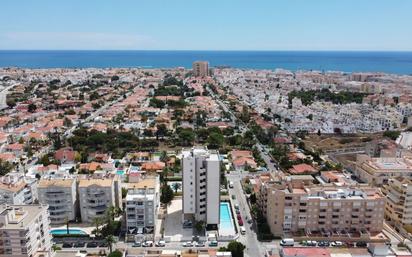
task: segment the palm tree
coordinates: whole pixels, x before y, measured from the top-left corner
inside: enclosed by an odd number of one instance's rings
[[[66,229],[68,235],[69,233],[69,221],[68,217],[65,217]]]
[[[106,238],[106,242],[108,245],[110,253],[112,253],[113,249],[113,245],[116,241],[113,235],[108,235]]]
[[[93,222],[96,228],[95,231],[95,237],[98,237],[100,233],[99,230],[99,226],[101,225],[101,221],[99,217],[98,219],[97,217],[93,219]]]
[[[176,194],[178,190],[181,189],[181,184],[176,182],[176,184],[175,182],[172,186],[175,192]]]

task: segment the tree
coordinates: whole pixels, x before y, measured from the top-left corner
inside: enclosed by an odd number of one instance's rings
[[[28,112],[33,113],[36,111],[37,107],[35,104],[31,103],[28,105]]]
[[[169,204],[172,200],[174,196],[174,193],[172,189],[166,184],[164,184],[161,189],[161,194],[160,199],[161,203],[165,204]]]
[[[110,257],[122,257],[123,255],[121,251],[117,250],[116,250],[112,252],[107,256]]]
[[[106,238],[106,243],[107,243],[109,248],[110,254],[113,252],[113,244],[116,242],[114,236],[112,235],[108,235]]]
[[[200,233],[204,230],[205,226],[205,225],[204,221],[197,221],[195,225],[195,227],[198,233]]]
[[[157,127],[156,135],[156,139],[160,138],[159,137],[163,138],[167,135],[168,131],[166,125],[164,124],[158,124]]]
[[[71,127],[73,124],[71,120],[69,118],[65,117],[63,121],[63,126],[67,127]]]
[[[223,251],[230,251],[232,255],[232,257],[243,257],[244,255],[244,250],[246,247],[241,243],[236,241],[232,241],[226,246],[228,247],[223,247],[218,250]]]
[[[400,135],[400,131],[388,131],[390,130],[386,131],[383,134],[383,136],[387,137],[393,140],[396,140],[399,136]]]
[[[13,166],[10,162],[2,160],[1,158],[0,161],[0,175],[3,176],[10,172],[13,168]]]
[[[181,184],[176,182],[177,183],[175,183],[172,185],[173,189],[175,192],[176,194],[178,190],[181,189]]]
[[[223,145],[224,141],[224,136],[222,134],[218,133],[211,133],[208,138],[207,141],[208,143],[208,147],[212,149],[217,149],[221,147]]]
[[[97,217],[96,216],[93,220],[93,222],[95,226],[95,230],[93,232],[95,236],[95,237],[99,237],[100,233],[100,228],[99,228],[101,224],[101,219]]]

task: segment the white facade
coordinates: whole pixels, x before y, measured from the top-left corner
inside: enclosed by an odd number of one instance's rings
[[[68,221],[72,221],[76,219],[76,209],[77,203],[76,198],[77,194],[76,189],[76,183],[75,179],[41,179],[38,186],[39,202],[43,204],[47,204],[49,207],[50,219],[52,224],[64,224]]]
[[[26,177],[22,174],[18,173],[10,173],[0,178],[0,204],[14,204],[18,205],[23,204],[31,204],[38,198],[37,193],[37,183],[36,179],[31,179],[33,178]]]
[[[126,198],[126,224],[128,233],[136,233],[138,228],[143,228],[147,230],[154,230],[159,206],[159,182],[157,177],[155,178],[145,179],[139,182],[135,183],[128,183],[128,192]]]
[[[79,184],[78,188],[79,194],[79,201],[81,217],[82,222],[87,223],[92,223],[95,218],[103,218],[107,209],[112,206],[122,208],[116,203],[119,203],[119,195],[117,194],[120,190],[116,187],[121,185],[114,179],[110,178],[105,178],[103,179],[83,179],[79,180]],[[121,200],[121,194],[120,197]]]
[[[220,163],[218,153],[210,151],[205,148],[195,147],[191,149],[182,151],[183,157],[182,167],[183,171],[183,209],[184,219],[188,219],[191,215],[196,221],[203,221],[208,225],[219,225],[220,209]]]
[[[0,257],[4,257],[17,256],[21,257],[26,256],[41,256],[48,257],[53,256],[53,252],[51,249],[52,244],[51,241],[49,218],[47,206],[39,205],[15,205],[11,206],[5,205],[0,205],[0,233],[1,237],[0,242]]]

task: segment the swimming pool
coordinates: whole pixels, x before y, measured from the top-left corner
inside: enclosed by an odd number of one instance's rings
[[[125,171],[123,170],[117,170],[116,173],[118,175],[124,175]]]
[[[220,205],[220,214],[219,231],[219,235],[224,236],[234,235],[236,232],[235,233],[235,228],[233,222],[232,215],[230,209],[230,204],[227,202],[221,202]]]
[[[50,229],[50,234],[55,235],[67,235],[67,229],[52,229],[51,231]],[[69,234],[74,235],[85,235],[88,234],[84,231],[80,229],[70,229],[69,227]]]

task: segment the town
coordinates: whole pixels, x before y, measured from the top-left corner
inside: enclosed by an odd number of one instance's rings
[[[0,68],[0,256],[56,257],[77,256],[143,257],[274,256],[412,256],[412,76],[381,73],[348,73],[336,71],[319,71],[259,70],[209,66],[208,61],[195,61],[192,68],[112,68],[46,69]]]

